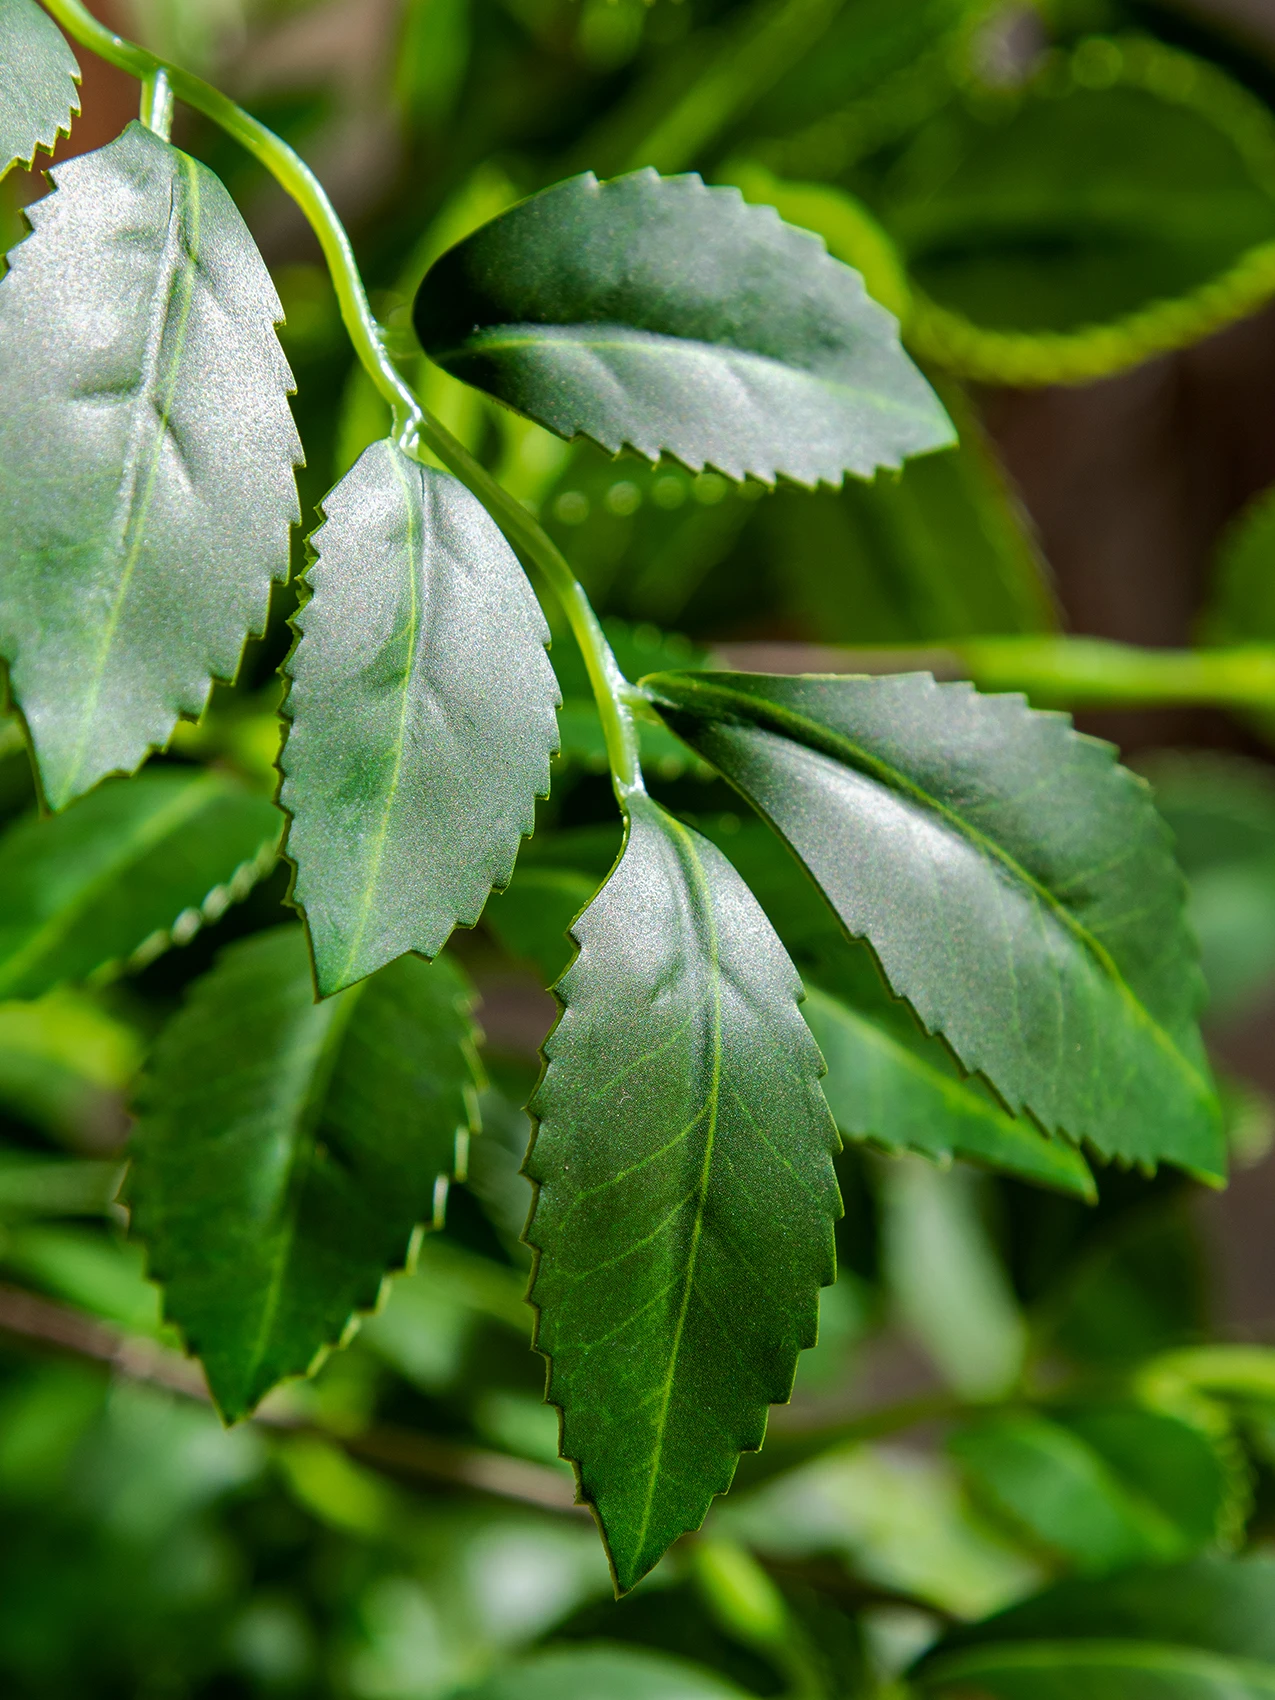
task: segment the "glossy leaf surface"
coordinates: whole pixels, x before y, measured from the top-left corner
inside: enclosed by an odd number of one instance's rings
[[[31,164],[39,148],[50,152],[59,136],[68,134],[80,105],[77,85],[80,77],[78,64],[61,32],[35,0],[0,0],[0,177],[15,163]]]
[[[135,122],[111,145],[53,169],[56,191],[29,210],[34,233],[14,251],[0,293],[0,516],[0,648],[32,739],[47,801],[59,809],[107,774],[136,768],[151,747],[165,744],[179,716],[199,716],[214,678],[234,677],[247,635],[264,627],[271,583],[287,574],[290,525],[299,517],[293,470],[301,451],[286,399],[292,380],[274,331],[282,310],[263,263],[229,194],[207,169]]]
[[[584,434],[614,453],[627,446],[652,460],[667,452],[696,471],[708,464],[733,478],[840,484],[846,472],[861,475],[951,443],[953,433],[939,402],[899,347],[895,321],[865,294],[859,275],[830,257],[819,240],[782,223],[772,209],[748,206],[734,188],[708,188],[694,175],[663,179],[648,169],[601,184],[589,173],[556,185],[493,220],[444,256],[427,275],[416,300],[416,326],[425,349],[438,364],[565,437]]]
[[[152,1276],[164,1287],[166,1312],[203,1362],[214,1397],[228,1420],[246,1415],[279,1379],[304,1373],[341,1338],[353,1314],[374,1306],[384,1275],[404,1264],[416,1224],[433,1220],[441,1200],[438,1180],[455,1172],[474,1121],[478,1080],[469,984],[448,958],[429,965],[408,956],[352,990],[316,1005],[303,930],[293,924],[228,948],[163,1034],[143,1087],[131,1195],[135,1227],[148,1249]]]
[[[710,677],[665,675],[646,682],[681,734],[752,801],[797,852],[852,936],[868,938],[895,993],[907,998],[928,1031],[942,1033],[967,1069],[984,1074],[1013,1111],[1028,1109],[1049,1131],[1092,1143],[1102,1154],[1150,1164],[1165,1160],[1219,1178],[1225,1170],[1220,1118],[1195,1022],[1203,991],[1193,943],[1184,922],[1184,883],[1144,783],[1116,765],[1111,747],[1076,734],[1064,716],[1030,711],[1018,697],[976,695],[966,684],[938,685],[927,674],[868,679],[720,674]]]
[[[249,891],[274,863],[282,823],[272,803],[224,776],[187,768],[154,768],[129,780],[110,781],[60,816],[23,819],[0,838],[0,998],[33,998],[64,981],[79,981],[132,957],[149,960],[175,940],[182,943]]]
[[[527,1236],[539,1255],[531,1297],[540,1310],[537,1344],[550,1361],[548,1397],[564,1410],[562,1446],[602,1524],[619,1589],[631,1588],[682,1531],[699,1526],[713,1496],[727,1490],[740,1452],[761,1446],[768,1404],[789,1397],[798,1352],[816,1338],[818,1288],[834,1278],[833,1222],[840,1209],[831,1158],[839,1143],[817,1082],[823,1065],[796,1008],[801,989],[793,968],[747,888],[713,846],[642,797],[635,802],[627,846],[602,892],[572,928],[581,951],[557,986],[564,1014],[544,1048],[549,1066],[531,1107],[539,1125],[525,1171],[540,1189]]]
[[[292,682],[286,710],[292,724],[281,762],[285,778],[280,800],[292,817],[287,850],[298,868],[294,895],[309,924],[320,991],[326,995],[351,984],[407,951],[435,957],[456,925],[474,925],[492,888],[507,884],[522,836],[533,831],[535,797],[547,794],[558,690],[545,648],[549,632],[522,569],[492,520],[458,480],[412,461],[388,440],[370,447],[327,500],[306,583],[311,595],[295,622],[301,636],[287,666]]]

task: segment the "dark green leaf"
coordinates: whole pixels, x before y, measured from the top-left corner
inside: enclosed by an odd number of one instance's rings
[[[564,1409],[562,1451],[578,1465],[582,1491],[599,1513],[619,1588],[632,1587],[680,1533],[699,1525],[713,1496],[728,1489],[739,1452],[762,1444],[768,1404],[789,1397],[798,1351],[815,1340],[818,1288],[834,1278],[833,1221],[839,1209],[831,1158],[838,1141],[817,1083],[823,1064],[799,1016],[797,975],[747,889],[717,850],[644,798],[638,798],[622,858],[598,897],[572,929],[581,952],[558,984],[564,1014],[545,1047],[549,1066],[531,1107],[540,1122],[525,1171],[540,1188],[528,1237],[539,1253],[532,1297],[540,1310],[538,1344],[550,1361],[549,1398]]]
[[[183,943],[247,893],[275,862],[281,823],[274,805],[223,775],[167,766],[108,783],[61,816],[21,820],[0,839],[0,998],[33,998],[60,982],[83,980],[113,965],[147,961],[174,942]]]
[[[51,151],[58,137],[69,133],[73,117],[81,110],[77,86],[81,71],[61,32],[34,0],[0,0],[0,177],[15,163],[32,164],[37,150]]]
[[[587,435],[613,453],[629,446],[650,460],[668,452],[696,471],[708,463],[733,478],[840,484],[846,472],[862,475],[952,442],[951,426],[932,392],[899,348],[894,320],[865,295],[860,277],[828,255],[819,241],[782,223],[771,209],[748,207],[734,188],[708,188],[694,175],[663,179],[649,169],[601,184],[589,173],[557,185],[505,212],[449,252],[428,273],[416,300],[416,325],[425,350],[437,363],[563,436]]]
[[[371,446],[324,504],[325,522],[316,535],[317,559],[305,578],[311,597],[295,621],[301,635],[287,666],[292,681],[286,711],[292,724],[283,756],[282,804],[293,817],[286,848],[298,868],[294,895],[308,922],[321,994],[339,991],[407,951],[435,957],[456,925],[473,926],[492,888],[507,884],[522,835],[533,831],[535,797],[547,795],[558,691],[545,649],[549,634],[532,591],[508,544],[474,497],[454,478],[416,463],[389,441]]]
[[[1213,66],[1144,38],[1090,39],[1070,55],[1054,54],[1026,87],[989,98],[984,90],[958,101],[921,128],[885,179],[874,209],[906,255],[919,300],[906,328],[910,347],[966,375],[1007,383],[1082,382],[1189,343],[1249,313],[1275,291],[1275,122],[1262,102]]]
[[[507,892],[495,895],[483,912],[483,921],[510,953],[535,963],[548,986],[564,971],[574,953],[568,934],[571,924],[597,893],[598,880],[572,869],[531,867],[521,871]]]
[[[646,685],[681,735],[740,789],[790,843],[854,937],[868,938],[895,992],[908,999],[928,1031],[942,1033],[967,1069],[984,1074],[1013,1111],[1030,1110],[1046,1129],[1130,1162],[1171,1162],[1209,1177],[1225,1171],[1220,1116],[1195,1022],[1202,989],[1194,945],[1184,922],[1184,885],[1145,785],[1116,764],[1111,747],[1077,734],[1062,715],[1030,711],[1017,696],[978,696],[965,684],[938,685],[927,675],[832,679],[722,674],[655,677]]]
[[[1028,1119],[1010,1116],[977,1077],[964,1077],[950,1062],[944,1067],[940,1047],[919,1030],[906,1011],[898,1007],[895,1020],[883,1019],[879,1011],[868,1012],[812,988],[803,1011],[829,1068],[823,1088],[840,1131],[847,1139],[868,1140],[890,1150],[909,1149],[943,1161],[958,1156],[1089,1199],[1097,1197],[1092,1177],[1081,1153],[1061,1140],[1047,1138]]]
[[[639,1649],[602,1644],[541,1653],[487,1679],[478,1688],[466,1690],[457,1700],[744,1700],[744,1692],[716,1674],[694,1664]]]
[[[374,1307],[384,1276],[407,1260],[415,1225],[435,1219],[444,1193],[439,1179],[463,1168],[465,1140],[474,1123],[477,1076],[470,991],[462,973],[446,958],[429,965],[407,956],[356,988],[315,1005],[303,931],[290,925],[229,948],[164,1033],[142,1091],[132,1196],[135,1228],[149,1248],[152,1275],[164,1286],[166,1312],[204,1363],[214,1398],[230,1420],[246,1414],[281,1378],[304,1373],[342,1337],[353,1313]]]
[[[150,748],[164,745],[179,717],[200,715],[214,678],[234,677],[246,637],[264,626],[271,582],[287,576],[290,525],[299,517],[293,468],[301,452],[286,399],[292,381],[272,326],[282,313],[268,274],[229,195],[207,169],[135,122],[111,145],[54,169],[57,191],[29,210],[34,233],[15,250],[0,292],[0,502],[0,650],[33,741],[47,801],[59,809],[108,773],[135,770]]]

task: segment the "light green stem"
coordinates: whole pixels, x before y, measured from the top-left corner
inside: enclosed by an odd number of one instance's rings
[[[633,706],[639,699],[622,674],[590,604],[564,557],[535,520],[420,403],[390,359],[367,297],[348,235],[320,182],[298,154],[279,137],[211,85],[109,30],[90,15],[80,0],[42,0],[49,12],[73,38],[112,64],[143,80],[148,114],[174,95],[212,119],[267,169],[299,205],[318,238],[329,268],[345,325],[361,364],[393,410],[395,434],[406,449],[424,442],[481,501],[518,551],[538,566],[560,600],[584,657],[601,714],[616,791],[621,800],[643,789]]]
[[[963,639],[932,646],[838,651],[837,670],[894,672],[925,669],[941,677],[963,677],[987,691],[1021,690],[1040,706],[1071,708],[1146,708],[1199,705],[1275,713],[1275,644],[1257,644],[1211,649],[1176,650],[1143,648],[1100,639],[1044,635]]]
[[[141,117],[142,123],[165,140],[170,140],[174,111],[174,99],[172,89],[166,73],[161,68],[145,78],[142,84]]]

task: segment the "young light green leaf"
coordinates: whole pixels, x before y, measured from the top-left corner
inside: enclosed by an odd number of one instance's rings
[[[535,798],[548,794],[559,692],[546,652],[549,631],[514,553],[475,498],[453,477],[418,464],[387,440],[370,448],[324,504],[325,522],[316,535],[317,559],[305,577],[311,597],[295,620],[300,637],[286,667],[292,682],[286,708],[291,727],[283,755],[281,803],[293,818],[286,847],[298,870],[293,896],[308,922],[321,995],[346,987],[408,950],[435,957],[456,925],[475,925],[490,891],[508,883],[521,838],[533,831]]]
[[[286,399],[292,381],[273,328],[282,313],[270,279],[233,201],[209,170],[135,122],[111,145],[54,169],[56,191],[29,210],[34,233],[15,250],[0,290],[0,508],[0,651],[32,738],[47,802],[58,810],[109,773],[134,770],[152,747],[164,745],[179,717],[200,715],[214,678],[233,678],[248,634],[263,630],[271,583],[287,576],[290,526],[299,517],[294,474],[301,450]]]
[[[65,981],[82,981],[115,965],[149,961],[174,942],[183,943],[245,895],[275,863],[282,821],[272,803],[221,774],[165,766],[106,784],[60,816],[22,819],[0,839],[0,998],[32,998]]]
[[[149,1249],[151,1275],[164,1286],[165,1310],[203,1362],[213,1395],[228,1420],[244,1416],[282,1378],[305,1373],[345,1332],[353,1314],[374,1307],[384,1276],[407,1260],[415,1227],[438,1217],[447,1176],[463,1169],[466,1140],[475,1123],[478,1078],[469,984],[455,964],[403,958],[360,986],[316,1005],[303,930],[294,924],[254,937],[227,950],[164,1033],[143,1086],[131,1196],[136,1230]]]
[[[720,674],[655,676],[646,685],[683,737],[746,795],[796,851],[852,936],[869,940],[895,993],[908,999],[927,1030],[943,1034],[967,1070],[984,1074],[1013,1112],[1028,1110],[1048,1131],[1091,1144],[1105,1156],[1151,1165],[1164,1160],[1221,1179],[1226,1161],[1219,1112],[1196,1023],[1203,990],[1194,944],[1184,921],[1185,886],[1145,784],[1117,765],[1111,747],[1076,733],[1063,715],[1030,711],[1018,696],[979,696],[966,684],[937,685],[929,675],[828,678]]]
[[[613,453],[629,446],[652,461],[667,452],[695,470],[710,464],[731,478],[840,484],[846,472],[864,476],[954,441],[944,409],[899,346],[895,321],[865,294],[860,276],[829,256],[819,239],[782,223],[772,208],[748,206],[734,187],[709,188],[695,175],[667,178],[647,169],[601,184],[590,172],[547,189],[486,224],[434,264],[416,297],[415,320],[422,345],[436,363],[567,438],[584,433]]]
[[[940,1049],[899,1006],[894,1021],[811,987],[802,1010],[829,1068],[823,1087],[839,1131],[846,1139],[866,1140],[890,1150],[910,1150],[943,1162],[960,1157],[1093,1201],[1097,1191],[1083,1155],[1064,1141],[1046,1138],[1027,1118],[1010,1116],[976,1076],[963,1077],[954,1064],[944,1067]]]
[[[37,150],[51,151],[59,137],[70,133],[73,117],[79,113],[79,66],[62,33],[35,0],[0,0],[0,177],[16,163],[32,165]]]
[[[799,1016],[797,975],[747,888],[715,848],[643,797],[634,801],[625,849],[603,890],[572,928],[581,952],[557,985],[564,1013],[545,1047],[548,1066],[531,1108],[539,1123],[525,1171],[539,1189],[527,1236],[539,1254],[531,1297],[540,1310],[537,1344],[549,1360],[548,1398],[563,1409],[562,1447],[602,1525],[619,1590],[633,1587],[679,1534],[700,1524],[714,1495],[728,1489],[739,1453],[762,1445],[768,1404],[789,1397],[799,1350],[815,1342],[818,1288],[834,1279],[833,1222],[840,1209],[831,1158],[839,1143],[817,1083],[823,1064]]]

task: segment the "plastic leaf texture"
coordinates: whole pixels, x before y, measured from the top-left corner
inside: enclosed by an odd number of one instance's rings
[[[822,1062],[798,1012],[798,977],[752,896],[719,851],[644,798],[638,798],[622,857],[598,897],[572,928],[580,953],[557,985],[564,1012],[545,1046],[547,1069],[530,1109],[539,1123],[525,1170],[539,1190],[527,1236],[538,1254],[531,1299],[540,1309],[537,1344],[549,1360],[548,1398],[563,1410],[562,1451],[576,1464],[582,1493],[597,1511],[619,1590],[633,1586],[683,1531],[699,1526],[713,1496],[728,1489],[740,1451],[761,1446],[768,1404],[789,1397],[798,1351],[816,1339],[818,1289],[834,1277],[833,1225],[840,1208],[832,1160],[839,1143],[819,1087]]]
[[[445,1196],[445,1178],[462,1168],[479,1083],[468,983],[448,958],[429,965],[408,956],[341,996],[315,1004],[303,930],[292,924],[228,948],[163,1034],[143,1088],[131,1195],[136,1230],[149,1249],[151,1274],[164,1287],[165,1309],[203,1363],[214,1399],[228,1420],[244,1416],[283,1377],[303,1374],[343,1337],[354,1313],[374,1307],[385,1274],[405,1265],[417,1223],[436,1220]]]
[[[59,136],[68,134],[80,106],[77,84],[81,78],[78,64],[60,31],[35,0],[0,0],[0,177],[16,163],[31,165],[38,150],[51,151]]]
[[[547,794],[559,692],[545,649],[549,633],[524,573],[493,521],[457,480],[411,460],[389,441],[370,447],[328,499],[306,583],[311,596],[295,621],[300,637],[288,664],[290,733],[284,750],[281,801],[292,817],[287,848],[298,869],[293,896],[308,920],[321,993],[339,991],[408,950],[435,957],[456,925],[474,925],[491,890],[508,882],[522,836],[533,830],[535,798]]]
[[[287,576],[290,526],[299,517],[293,470],[301,451],[286,399],[292,380],[273,328],[282,311],[263,263],[226,189],[207,169],[135,122],[111,145],[54,169],[56,191],[29,210],[33,233],[14,252],[0,290],[0,516],[0,649],[34,746],[46,800],[59,809],[107,774],[136,768],[151,747],[164,745],[179,717],[200,715],[214,678],[233,678],[248,634],[263,630],[271,582]]]
[[[1091,1143],[1103,1155],[1148,1165],[1167,1160],[1206,1177],[1222,1178],[1225,1156],[1218,1109],[1196,1023],[1203,992],[1195,947],[1185,922],[1185,885],[1145,783],[1117,765],[1112,747],[1076,733],[1064,715],[1031,711],[1018,696],[980,696],[965,684],[938,685],[926,674],[870,679],[720,674],[654,677],[645,683],[683,737],[746,795],[796,851],[852,937],[868,939],[894,992],[907,999],[928,1031],[942,1033],[966,1069],[983,1073],[1012,1111],[1029,1110],[1048,1132]]]
[[[666,452],[696,471],[709,464],[731,478],[840,484],[846,472],[862,476],[953,442],[952,428],[934,394],[900,348],[894,319],[867,296],[859,275],[829,256],[820,240],[783,223],[771,208],[748,206],[733,187],[709,188],[695,175],[667,178],[647,169],[602,184],[590,173],[562,182],[502,214],[444,255],[426,276],[416,300],[416,325],[425,350],[439,365],[567,438],[583,433],[613,453],[628,446],[652,461]]]
[[[172,767],[152,769],[129,780],[111,781],[59,817],[22,819],[0,838],[0,998],[34,998],[59,983],[99,977],[112,966],[141,966],[174,942],[183,943],[247,893],[275,863],[282,822],[272,803],[223,775]]]

